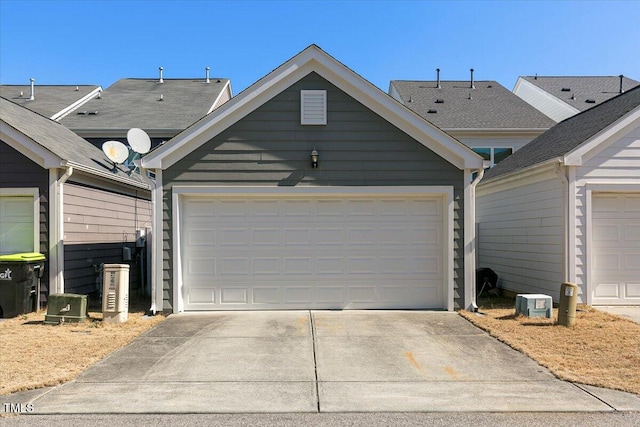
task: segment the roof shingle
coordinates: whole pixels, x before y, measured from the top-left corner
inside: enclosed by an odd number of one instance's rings
[[[441,81],[438,89],[436,81],[415,81],[393,80],[390,85],[397,91],[405,105],[435,125],[445,130],[462,129],[547,129],[556,123],[495,81],[474,81],[475,88],[470,88],[470,81]]]

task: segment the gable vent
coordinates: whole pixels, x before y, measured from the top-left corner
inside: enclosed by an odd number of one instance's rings
[[[301,125],[327,125],[327,107],[326,90],[301,90]]]

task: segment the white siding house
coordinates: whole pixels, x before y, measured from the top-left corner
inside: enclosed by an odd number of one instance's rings
[[[640,86],[562,122],[487,173],[477,188],[477,206],[479,267],[490,267],[498,274],[500,287],[519,293],[546,293],[558,300],[561,281],[575,282],[580,288],[580,302],[592,305],[640,305]]]

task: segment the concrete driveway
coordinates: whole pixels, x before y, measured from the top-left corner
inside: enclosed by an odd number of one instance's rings
[[[559,381],[546,369],[479,330],[455,313],[407,311],[292,311],[288,312],[227,312],[173,315],[126,347],[114,353],[83,373],[76,381],[42,392],[31,392],[29,400],[33,405],[33,413],[212,413],[426,411],[595,411],[640,410],[640,400],[637,396]]]

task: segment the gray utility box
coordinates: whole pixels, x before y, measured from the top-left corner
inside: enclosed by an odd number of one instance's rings
[[[553,314],[553,305],[551,296],[540,294],[518,294],[516,297],[516,308],[515,306],[516,315],[521,314],[527,317],[541,317],[552,318]]]
[[[68,322],[75,323],[86,320],[87,314],[87,295],[71,294],[62,294],[51,294],[48,299],[47,312],[44,323],[47,324],[60,324]]]

